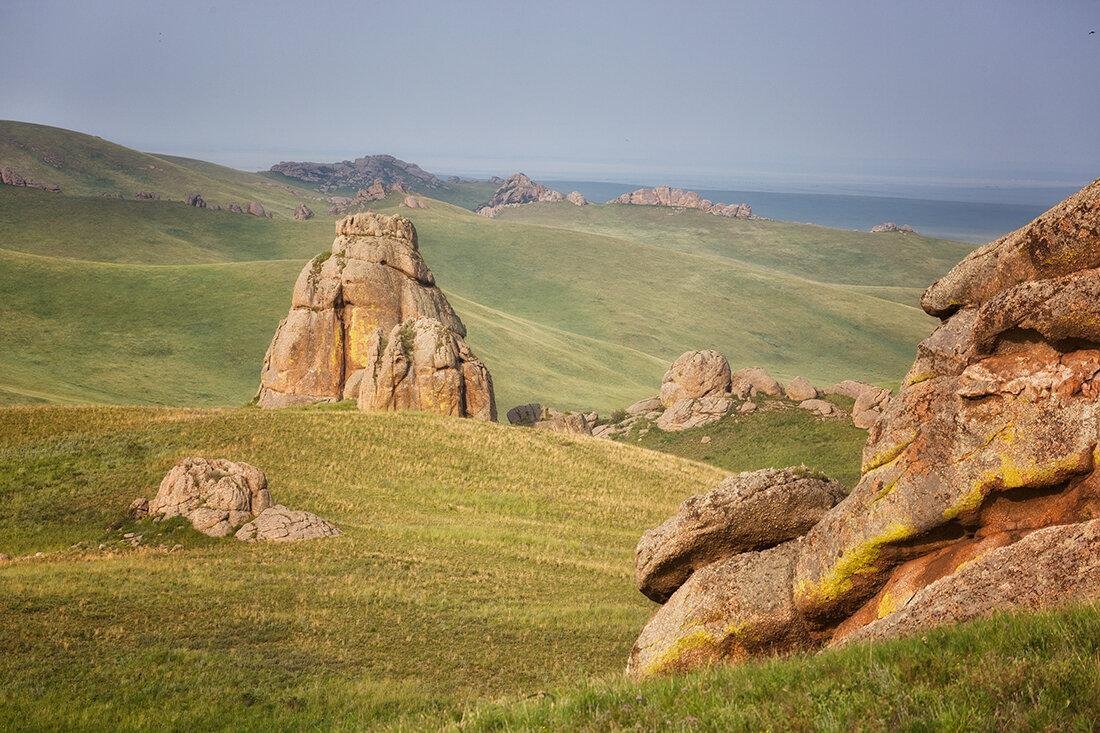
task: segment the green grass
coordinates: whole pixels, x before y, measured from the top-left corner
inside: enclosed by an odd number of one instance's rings
[[[854,427],[847,415],[841,418],[820,418],[807,411],[777,400],[757,400],[766,408],[745,416],[734,414],[710,425],[678,432],[663,432],[648,421],[640,421],[620,441],[714,465],[732,472],[755,470],[765,468],[803,465],[837,480],[851,489],[859,479],[861,450],[867,438],[867,432]],[[703,437],[709,437],[711,442],[703,443]]]
[[[632,552],[640,532],[664,519],[682,499],[715,483],[724,474],[715,468],[627,445],[416,413],[368,414],[352,410],[195,410],[107,407],[0,408],[0,551],[16,558],[0,565],[0,728],[21,730],[233,728],[237,730],[388,727],[417,730],[451,727],[474,730],[558,729],[849,730],[1091,729],[1099,713],[1100,615],[1095,607],[1031,616],[1008,616],[897,642],[769,661],[632,685],[621,678],[625,657],[653,607],[632,586]],[[180,524],[126,523],[123,513],[134,496],[151,496],[162,474],[179,456],[228,456],[264,467],[277,502],[319,513],[342,527],[343,537],[291,546],[205,539]],[[135,550],[118,539],[131,529],[144,533],[147,545]]]
[[[316,211],[326,209],[327,205],[317,193],[285,182],[276,182],[258,175],[206,162],[173,156],[145,153],[121,146],[98,137],[58,128],[21,122],[0,120],[0,162],[28,178],[60,184],[63,194],[74,196],[124,196],[131,199],[139,191],[155,192],[165,199],[183,201],[191,193],[200,192],[209,205],[259,201],[266,209],[288,219],[299,202],[305,202]]]

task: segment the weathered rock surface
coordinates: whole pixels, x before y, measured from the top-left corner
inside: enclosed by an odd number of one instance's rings
[[[294,287],[291,311],[279,326],[265,357],[257,403],[262,407],[280,407],[356,398],[362,407],[373,409],[419,409],[447,414],[490,416],[494,414],[489,373],[461,339],[467,331],[443,295],[419,252],[415,229],[408,219],[369,212],[351,215],[337,222],[332,252],[321,254],[304,267]],[[349,383],[357,385],[359,392],[347,393]]]
[[[198,531],[214,537],[224,537],[273,504],[263,472],[248,464],[219,459],[185,458],[178,462],[163,479],[153,500],[148,503],[146,512],[150,515],[166,518],[181,516],[189,520]]]
[[[650,412],[663,410],[665,406],[659,397],[653,397],[636,402],[625,408],[625,413],[632,416],[643,415]]]
[[[797,377],[787,384],[784,390],[787,398],[793,401],[800,402],[814,399],[818,397],[818,391],[808,380],[803,377]]]
[[[839,409],[833,404],[825,400],[815,398],[806,400],[799,403],[799,408],[812,412],[822,417],[832,417],[840,414]]]
[[[696,209],[717,215],[731,218],[746,219],[752,218],[752,211],[750,206],[744,203],[728,204],[716,204],[702,197],[696,192],[662,186],[652,188],[645,188],[624,194],[615,199],[611,203],[634,205],[661,206]]]
[[[313,210],[303,203],[299,203],[293,213],[293,217],[295,220],[302,221],[313,218],[314,214]]]
[[[643,631],[631,660],[631,673],[642,675],[765,652],[896,634],[1020,605],[1025,607],[1097,596],[1097,521],[1100,516],[1100,474],[1097,464],[1100,425],[1100,209],[1099,180],[1022,229],[974,252],[924,294],[924,308],[945,320],[920,346],[902,392],[892,399],[862,388],[855,398],[863,412],[883,410],[869,431],[859,484],[800,538],[765,552],[736,555],[693,572]]]
[[[592,435],[592,426],[586,415],[579,413],[558,413],[537,421],[533,423],[532,427],[539,430],[568,434]]]
[[[915,234],[916,230],[911,225],[899,225],[893,222],[886,222],[873,226],[870,230],[871,233],[900,233]]]
[[[248,204],[247,213],[262,218],[270,218],[270,214],[264,208],[261,203],[253,201]]]
[[[415,410],[453,416],[496,421],[496,411],[491,378],[487,369],[473,354],[458,334],[435,318],[419,317],[396,326],[390,331],[384,347],[379,340],[380,330],[375,331],[372,342],[368,344],[358,397],[358,408],[373,411]]]
[[[531,180],[528,176],[522,173],[516,173],[503,182],[487,203],[478,206],[477,213],[483,216],[493,217],[503,208],[531,203],[544,202],[558,202],[564,199],[563,194]]]
[[[693,400],[705,397],[727,394],[730,390],[731,377],[729,363],[721,353],[712,350],[686,352],[676,359],[664,375],[660,392],[660,400],[665,407],[670,407],[683,400]]]
[[[572,191],[566,196],[566,200],[578,206],[583,206],[589,203],[585,197],[579,191]]]
[[[283,542],[316,539],[341,535],[339,529],[333,524],[310,512],[293,510],[281,505],[275,505],[267,508],[261,512],[251,521],[240,527],[235,534],[236,539],[249,542],[258,541],[278,541]]]
[[[403,200],[403,206],[412,209],[424,209],[428,208],[426,202],[421,198],[416,196],[406,195]]]
[[[657,418],[656,426],[667,432],[675,432],[704,426],[721,420],[729,411],[732,405],[732,401],[728,395],[717,393],[698,398],[686,398],[677,400]]]
[[[781,396],[783,392],[781,384],[763,369],[758,367],[751,367],[738,370],[731,375],[731,391],[737,396],[743,399],[761,394],[769,396]]]
[[[528,403],[530,404],[518,405],[509,409],[506,416],[510,424],[517,425],[532,425],[543,418],[543,408],[541,404],[537,403]]]
[[[635,579],[638,589],[653,601],[664,602],[699,568],[721,559],[745,552],[765,549],[802,535],[815,525],[825,513],[843,498],[845,490],[836,482],[815,476],[804,470],[787,468],[745,472],[729,477],[709,492],[692,497],[683,502],[675,515],[661,525],[644,533],[635,551]]]

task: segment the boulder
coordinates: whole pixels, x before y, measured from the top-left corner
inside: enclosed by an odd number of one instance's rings
[[[812,412],[822,417],[830,417],[839,415],[840,411],[835,405],[825,400],[817,399],[808,399],[799,403],[799,408]]]
[[[572,191],[566,196],[566,200],[577,206],[584,206],[589,203],[585,197],[579,191]]]
[[[4,184],[19,187],[25,187],[27,183],[24,177],[9,167],[0,167],[0,181]]]
[[[168,519],[179,515],[189,520],[198,531],[214,537],[224,537],[273,504],[263,472],[248,464],[220,459],[186,458],[179,461],[164,477],[153,500],[147,504],[147,514]]]
[[[207,208],[207,204],[200,193],[192,193],[187,196],[186,201],[186,205],[198,208]]]
[[[403,200],[403,206],[412,209],[425,209],[428,207],[422,198],[416,196],[406,195]]]
[[[140,200],[159,200],[160,197],[158,193],[147,191],[139,191],[135,193],[135,199]]]
[[[543,411],[541,404],[537,403],[528,403],[530,404],[519,405],[509,409],[506,416],[510,424],[517,425],[532,425],[536,422],[542,419]]]
[[[493,217],[503,208],[518,206],[530,203],[545,202],[558,202],[564,200],[564,196],[559,192],[533,181],[523,173],[516,173],[511,176],[500,185],[488,202],[478,207],[476,213],[483,216]]]
[[[743,415],[748,414],[755,412],[758,408],[755,403],[750,401],[746,401],[740,405],[737,411],[738,413]]]
[[[847,397],[854,400],[859,398],[862,393],[869,391],[877,393],[882,389],[867,383],[856,380],[844,380],[835,384],[825,387],[821,390],[824,395],[838,395]]]
[[[248,203],[247,213],[259,217],[268,217],[268,214],[260,202],[253,202]]]
[[[277,504],[267,508],[261,512],[251,521],[240,527],[235,534],[236,539],[248,542],[261,541],[272,541],[285,542],[306,540],[337,536],[342,534],[335,525],[310,512],[293,510]]]
[[[921,304],[944,322],[918,346],[916,359],[898,396],[862,389],[855,398],[864,412],[882,411],[869,430],[858,485],[804,535],[765,553],[785,548],[784,563],[768,566],[749,552],[695,570],[644,630],[630,662],[638,675],[763,653],[899,634],[1014,607],[1030,607],[1097,597],[1097,522],[1100,517],[1100,448],[1100,184],[1098,180],[1022,229],[976,251],[926,291]],[[767,619],[783,618],[783,624],[760,624],[761,612]]]
[[[666,407],[671,407],[677,402],[727,394],[730,390],[730,369],[728,361],[721,353],[712,350],[686,352],[674,361],[664,376],[660,392],[661,403]]]
[[[657,427],[667,432],[675,432],[703,426],[719,421],[728,413],[732,405],[732,400],[725,394],[712,394],[707,396],[696,399],[685,398],[676,402],[659,416],[656,422]]]
[[[313,218],[314,214],[313,210],[311,209],[303,203],[299,203],[293,213],[293,218],[298,221],[304,221]]]
[[[636,402],[625,408],[626,414],[631,416],[640,415],[656,411],[664,411],[664,405],[659,397],[653,397]]]
[[[797,377],[787,384],[784,390],[787,398],[796,402],[803,402],[808,400],[812,400],[818,397],[818,391],[808,380],[803,377]]]
[[[635,551],[635,581],[639,590],[654,601],[664,602],[699,568],[721,559],[745,552],[766,549],[802,535],[815,525],[823,515],[844,497],[844,489],[835,482],[812,474],[804,469],[788,468],[744,472],[727,478],[710,491],[685,500],[672,517],[644,534]]]
[[[493,416],[490,375],[462,340],[467,330],[435,283],[434,277],[419,253],[415,228],[406,218],[366,212],[338,220],[332,251],[315,257],[303,269],[294,286],[290,313],[279,325],[265,357],[257,403],[262,407],[282,407],[355,398],[363,409],[420,409],[447,414]],[[443,380],[457,390],[437,406],[424,402],[433,391],[425,380]],[[417,358],[417,375],[408,382],[410,356]],[[417,324],[421,318],[436,322],[452,333],[448,336],[429,323]],[[375,381],[385,369],[391,383],[385,386]],[[442,350],[435,356],[422,350],[438,346]],[[365,397],[359,393],[369,384],[370,393]],[[360,370],[372,369],[370,381]],[[347,389],[352,382],[359,391]]]
[[[763,369],[758,367],[751,367],[738,370],[731,375],[731,391],[737,396],[743,399],[761,394],[776,397],[783,395],[782,387],[774,378]]]
[[[536,429],[568,434],[593,435],[592,426],[585,415],[580,413],[566,413],[556,415],[534,422],[532,426]]]
[[[235,202],[228,203],[226,208],[228,212],[241,214],[244,213],[240,205]]]

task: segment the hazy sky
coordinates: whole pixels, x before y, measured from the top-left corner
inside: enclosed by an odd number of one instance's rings
[[[1055,181],[1074,184],[1100,176],[1100,1],[892,2],[524,2],[305,2],[267,3],[0,0],[0,116],[84,130],[144,150],[185,154],[256,169],[282,159],[332,160],[386,151],[440,172],[505,173],[519,168],[543,177],[739,184],[749,181]]]

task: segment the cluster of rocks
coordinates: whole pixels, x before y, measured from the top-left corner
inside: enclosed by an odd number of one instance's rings
[[[598,424],[599,416],[596,411],[586,412],[561,411],[550,407],[545,407],[538,403],[531,403],[511,408],[507,413],[507,418],[510,424],[530,427],[541,430],[570,434],[593,435],[593,428]]]
[[[55,183],[43,182],[27,178],[9,167],[0,167],[0,184],[12,186],[34,188],[52,192],[61,192],[60,186]]]
[[[592,433],[597,437],[615,438],[623,435],[642,422],[654,422],[662,431],[673,432],[709,425],[732,413],[747,414],[758,410],[757,397],[786,398],[804,409],[822,417],[835,418],[843,416],[841,411],[833,402],[820,398],[824,395],[843,395],[856,401],[851,414],[854,425],[865,429],[873,425],[889,403],[891,392],[859,381],[847,380],[820,390],[803,377],[797,377],[785,386],[760,367],[749,367],[733,372],[725,355],[713,350],[687,352],[674,361],[664,376],[659,395],[639,401],[625,408],[624,417],[616,422],[595,426]]]
[[[387,187],[398,185],[409,188],[437,188],[443,185],[438,177],[425,171],[416,164],[407,162],[390,155],[375,155],[334,163],[282,162],[271,167],[270,171],[282,174],[289,178],[313,184],[321,184],[317,187],[323,192],[339,189],[358,188],[372,185],[376,181]]]
[[[198,208],[207,208],[207,204],[200,193],[192,193],[187,196],[186,201],[186,205]]]
[[[533,181],[523,173],[517,173],[502,182],[489,201],[479,206],[476,211],[479,215],[491,218],[496,216],[502,209],[520,206],[525,204],[543,202],[558,202],[567,200],[575,205],[582,206],[588,203],[583,195],[575,191],[566,196],[560,192]]]
[[[874,226],[870,230],[871,233],[890,233],[888,232],[901,233],[916,234],[917,230],[909,225],[899,225],[893,222],[885,222]]]
[[[231,534],[243,541],[271,540],[276,541],[292,541],[335,536],[341,534],[336,526],[312,513],[293,510],[273,502],[264,473],[248,463],[191,457],[182,459],[165,475],[153,500],[140,498],[131,504],[129,516],[139,519],[147,516],[157,520],[164,520],[179,516],[189,521],[196,530],[211,537],[226,537]],[[135,545],[140,542],[140,536],[130,533],[136,538]]]
[[[410,195],[406,195],[401,203],[405,208],[414,209],[427,209],[428,207],[426,201],[421,197]]]
[[[465,343],[466,328],[439,288],[419,252],[416,231],[409,219],[364,211],[338,221],[332,250],[316,257],[303,268],[295,283],[289,315],[280,323],[265,356],[257,402],[260,407],[273,408],[352,399],[364,410],[416,410],[495,421],[495,402],[490,372]]]
[[[610,202],[615,204],[659,206],[696,209],[719,216],[741,219],[753,218],[751,207],[746,203],[725,204],[715,203],[702,197],[699,193],[666,186],[660,186],[652,188],[643,188],[629,193],[625,193]]]
[[[772,654],[888,637],[1012,608],[1039,609],[1100,594],[1100,327],[1100,179],[1025,227],[977,250],[925,292],[921,306],[943,322],[920,346],[903,388],[868,432],[859,482],[848,496],[829,507],[836,494],[825,487],[795,487],[790,478],[762,472],[738,478],[686,503],[673,519],[642,537],[636,558],[638,588],[662,604],[642,631],[629,658],[628,673],[637,677]],[[787,525],[793,506],[805,521]],[[746,530],[765,532],[746,539]]]
[[[156,192],[148,191],[139,191],[135,193],[134,198],[137,200],[147,200],[145,201],[160,200],[160,194]]]
[[[328,199],[330,204],[329,213],[336,216],[343,216],[355,210],[361,210],[369,204],[382,199],[389,193],[393,192],[397,193],[408,194],[410,190],[401,182],[386,185],[381,178],[376,178],[368,187],[358,190],[354,197],[334,196]]]

